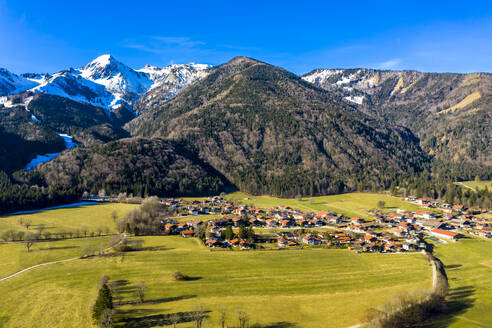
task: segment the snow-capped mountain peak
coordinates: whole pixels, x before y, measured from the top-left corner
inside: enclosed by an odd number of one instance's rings
[[[26,90],[36,85],[36,83],[28,79],[11,72],[3,68],[0,68],[0,96],[4,95],[6,96],[10,94],[18,93]]]
[[[139,70],[132,69],[109,54],[105,54],[96,58],[81,68],[65,70],[51,75],[47,74],[26,74],[22,76],[18,76],[5,70],[0,70],[0,97],[29,90],[34,93],[41,92],[58,95],[75,100],[92,104],[112,110],[124,104],[131,106],[146,93],[157,86],[165,84],[166,88],[162,90],[166,99],[175,95],[183,86],[188,85],[196,80],[206,76],[209,65],[192,63],[180,65],[172,65],[160,68],[156,66],[147,65]]]

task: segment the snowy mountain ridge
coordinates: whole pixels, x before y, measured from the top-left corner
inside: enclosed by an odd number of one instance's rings
[[[26,91],[36,93],[41,92],[56,95],[102,107],[110,110],[114,110],[125,104],[132,106],[134,102],[148,91],[162,84],[169,85],[165,88],[169,93],[168,98],[173,97],[182,87],[208,75],[207,70],[212,66],[204,64],[194,64],[170,65],[162,68],[148,65],[141,69],[135,70],[117,60],[112,55],[106,54],[100,56],[81,68],[65,70],[52,75],[30,74],[17,75],[4,69],[0,69],[0,96],[7,96]]]
[[[0,96],[5,96],[25,91],[35,86],[36,82],[8,71],[7,69],[0,68]]]

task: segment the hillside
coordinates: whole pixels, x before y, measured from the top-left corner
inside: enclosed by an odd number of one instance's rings
[[[37,123],[31,118],[31,114],[21,106],[6,108],[0,105],[0,170],[10,173],[25,166],[30,160],[40,153],[54,153],[62,150],[66,147],[63,139],[50,129]]]
[[[127,109],[125,113],[124,106],[117,111],[110,114],[103,108],[75,101],[59,96],[44,94],[36,94],[26,108],[44,125],[54,130],[72,135],[78,142],[85,146],[89,146],[123,138],[129,136],[127,132],[120,128],[120,125],[133,117],[132,113]]]
[[[117,194],[121,192],[132,193],[137,196],[152,195],[166,196],[207,195],[219,193],[229,185],[226,180],[212,168],[201,161],[184,147],[174,142],[157,139],[148,140],[141,138],[134,138],[115,141],[89,148],[77,148],[63,153],[55,159],[39,167],[36,171],[25,173],[23,179],[27,182],[44,184],[50,186],[55,185],[74,190],[96,193],[103,188],[109,194]]]
[[[304,75],[303,79],[344,97],[346,101],[357,104],[358,108],[369,114],[409,128],[420,139],[422,148],[429,154],[442,161],[463,162],[480,165],[492,165],[492,106],[492,75],[484,73],[472,74],[452,74],[424,73],[412,71],[384,71],[365,69],[349,69],[329,70],[319,69]]]
[[[319,194],[336,193],[363,188],[387,187],[395,176],[411,171],[419,171],[426,160],[418,145],[418,141],[408,129],[390,125],[366,115],[336,96],[317,87],[282,69],[246,57],[237,57],[227,63],[211,69],[209,75],[191,85],[169,101],[162,103],[149,103],[144,113],[125,126],[134,136],[161,137],[186,143],[195,148],[201,157],[224,175],[241,190],[257,194],[266,193],[277,195],[294,196],[298,194]]]

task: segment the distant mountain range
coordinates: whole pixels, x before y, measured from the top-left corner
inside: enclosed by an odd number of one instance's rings
[[[32,93],[43,93],[65,97],[77,101],[83,102],[113,110],[123,105],[132,106],[134,102],[148,91],[159,86],[165,86],[168,98],[177,93],[181,88],[206,75],[206,70],[211,66],[203,64],[194,64],[172,65],[162,68],[148,65],[139,70],[135,70],[120,62],[110,55],[102,55],[92,61],[88,64],[78,69],[69,69],[51,75],[25,74],[20,76],[9,72],[4,69],[0,70],[0,96],[6,96],[26,91]],[[9,104],[5,98],[4,103]]]
[[[463,161],[480,165],[492,165],[492,75],[487,73],[464,74],[446,73],[425,73],[413,71],[386,71],[366,69],[317,69],[303,76],[302,78],[355,104],[362,111],[368,114],[409,128],[420,140],[421,145],[428,154],[445,161],[458,162]]]
[[[62,183],[62,188],[87,188],[94,192],[101,187],[113,192],[150,191],[170,196],[173,191],[151,177],[157,175],[175,187],[178,193],[187,195],[226,188],[237,188],[251,193],[284,196],[317,195],[358,190],[374,190],[386,188],[398,181],[430,171],[432,165],[456,165],[472,174],[470,167],[478,168],[483,175],[492,174],[492,75],[487,73],[467,74],[445,74],[364,69],[317,69],[301,77],[274,66],[247,57],[237,57],[220,66],[197,64],[172,65],[161,68],[150,66],[135,70],[120,62],[110,55],[102,55],[79,69],[70,69],[53,74],[16,74],[0,69],[0,133],[3,142],[0,146],[0,169],[10,174],[24,167],[39,154],[60,152],[65,148],[61,134],[72,136],[78,147],[31,172],[16,174],[22,183],[52,186]],[[141,158],[147,165],[134,165]],[[89,176],[101,172],[95,180]],[[156,156],[162,150],[167,156]],[[146,149],[155,154],[148,157]]]

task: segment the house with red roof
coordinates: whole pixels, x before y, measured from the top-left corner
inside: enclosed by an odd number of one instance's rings
[[[462,237],[462,235],[461,234],[445,230],[439,229],[433,229],[431,232],[431,234],[437,237],[455,241]]]

